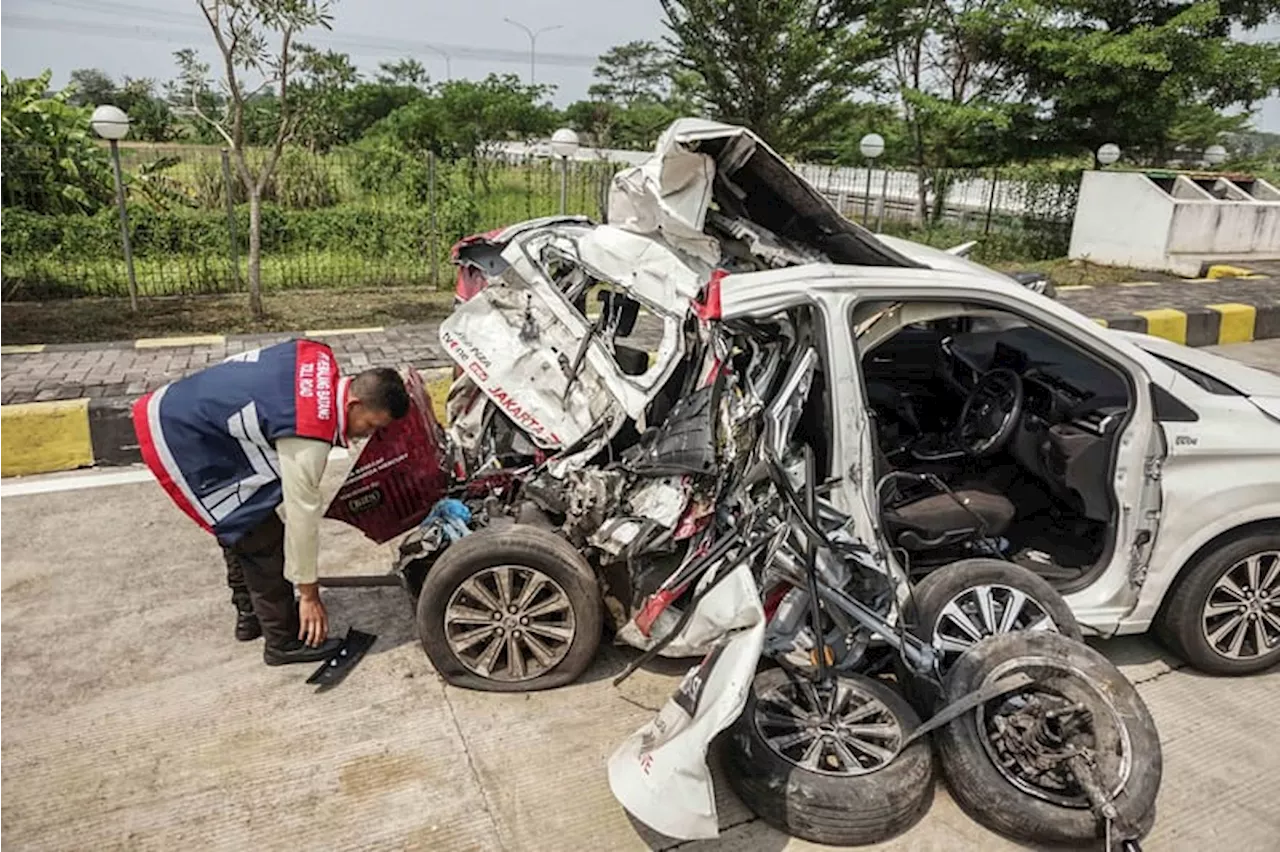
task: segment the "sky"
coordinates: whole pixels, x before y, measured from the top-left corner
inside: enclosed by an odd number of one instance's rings
[[[514,73],[528,79],[530,39],[526,32],[503,20],[507,16],[533,30],[555,26],[537,36],[536,81],[557,86],[554,101],[560,106],[585,97],[597,56],[615,45],[638,39],[660,40],[664,32],[658,0],[344,0],[333,5],[333,32],[317,30],[302,36],[307,43],[348,53],[359,69],[372,75],[381,60],[410,56],[422,62],[434,80],[446,78],[446,61],[439,51],[450,54],[447,65],[454,78],[481,78],[490,73]],[[211,65],[216,57],[207,28],[193,0],[4,0],[0,12],[0,64],[9,75],[34,76],[51,67],[55,85],[64,84],[73,68],[98,68],[118,79],[123,75],[167,80],[175,74],[172,52],[194,46]],[[1280,99],[1270,99],[1255,118],[1257,129],[1280,133]],[[1254,38],[1280,38],[1280,26],[1270,26],[1248,36]]]

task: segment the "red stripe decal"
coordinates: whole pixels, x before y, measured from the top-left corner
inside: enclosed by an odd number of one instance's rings
[[[148,393],[133,404],[132,415],[135,430],[144,462],[176,505],[202,528],[212,533],[212,529],[182,492],[159,459],[151,431],[148,413],[149,405],[154,393]]]
[[[338,364],[329,346],[314,341],[298,340],[297,345],[297,355],[294,391],[295,395],[296,427],[295,432],[298,437],[318,439],[333,443],[337,435],[337,422],[336,413],[338,386]]]

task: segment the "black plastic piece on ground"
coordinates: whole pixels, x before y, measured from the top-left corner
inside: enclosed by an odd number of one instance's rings
[[[307,679],[306,684],[318,685],[316,692],[326,691],[341,683],[358,663],[377,639],[376,635],[350,628],[341,645],[333,655]]]

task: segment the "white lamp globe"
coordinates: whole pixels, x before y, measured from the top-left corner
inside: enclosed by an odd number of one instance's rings
[[[95,108],[92,114],[90,124],[96,134],[105,139],[116,141],[124,138],[129,132],[129,118],[124,111],[113,105],[102,105]]]
[[[1207,163],[1212,166],[1220,165],[1226,161],[1227,157],[1227,152],[1224,146],[1215,144],[1205,149],[1204,158]]]
[[[555,156],[566,158],[573,156],[580,146],[578,135],[570,128],[561,128],[552,135],[549,146]]]
[[[871,133],[864,136],[860,141],[860,151],[864,158],[874,159],[882,155],[885,149],[885,142],[882,136],[877,133]]]
[[[1121,150],[1119,146],[1114,143],[1106,143],[1097,149],[1097,161],[1104,166],[1113,164],[1118,161],[1121,155]]]

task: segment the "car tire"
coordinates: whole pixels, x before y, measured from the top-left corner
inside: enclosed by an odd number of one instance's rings
[[[1230,676],[1256,673],[1280,664],[1280,530],[1266,530],[1229,541],[1201,558],[1179,578],[1156,619],[1156,632],[1168,648],[1199,671],[1214,675]],[[1245,588],[1252,573],[1257,576],[1254,589]],[[1239,601],[1232,585],[1247,594]],[[1225,607],[1246,607],[1233,612]],[[1239,637],[1236,654],[1230,653]],[[1219,613],[1210,615],[1210,607]]]
[[[985,557],[956,561],[932,572],[913,588],[909,602],[911,633],[923,641],[933,644],[936,634],[946,640],[939,668],[943,677],[965,649],[956,647],[965,634],[964,628],[976,629],[981,637],[1029,629],[1046,629],[1041,625],[1047,620],[1052,631],[1076,640],[1082,639],[1081,628],[1062,596],[1046,581],[1027,568],[1011,563]],[[939,697],[939,685],[931,680],[906,673],[903,690],[921,715],[931,715]],[[957,620],[956,606],[962,614],[973,613],[978,620],[964,624]],[[985,623],[983,597],[990,606],[994,624]],[[1007,624],[1003,620],[1007,612],[1014,619]],[[1019,603],[1021,610],[1010,610],[1013,603]]]
[[[771,708],[770,698],[780,690],[799,689],[809,681],[776,668],[766,670],[755,678],[743,712],[726,732],[720,758],[730,785],[749,809],[779,831],[816,843],[847,846],[877,843],[907,830],[923,816],[933,799],[934,758],[926,737],[916,741],[887,762],[860,774],[837,774],[834,765],[823,760],[828,772],[809,770],[774,748],[764,732],[779,730],[758,721],[757,712]],[[846,697],[843,706],[873,709],[878,725],[895,726],[899,743],[920,725],[919,719],[903,698],[882,682],[860,675],[843,675],[834,679]],[[871,743],[891,749],[898,747],[892,738]],[[873,764],[881,759],[858,752]],[[818,756],[830,760],[833,751]]]
[[[1044,797],[1045,787],[1028,782],[1011,759],[1004,768],[997,762],[994,729],[1013,730],[1009,714],[1025,710],[1028,692],[1061,697],[1062,704],[1080,701],[1090,713],[1094,753],[1118,816],[1117,825],[1128,829],[1130,839],[1138,839],[1149,831],[1155,819],[1155,802],[1163,772],[1159,735],[1149,711],[1131,683],[1104,657],[1089,646],[1056,633],[1026,632],[989,637],[962,655],[947,677],[946,701],[954,702],[985,684],[1023,670],[1037,679],[1029,687],[998,697],[948,724],[933,734],[939,761],[954,800],[976,821],[997,832],[1023,842],[1080,847],[1101,841],[1102,825],[1076,789],[1073,804]],[[1017,786],[1010,776],[1021,778],[1028,787]],[[1048,795],[1066,795],[1062,788]]]
[[[427,574],[417,604],[417,627],[422,644],[436,671],[450,684],[471,689],[498,692],[527,692],[558,687],[576,680],[592,662],[601,640],[603,605],[598,580],[584,557],[563,539],[543,529],[516,524],[499,530],[480,531],[450,545]]]

